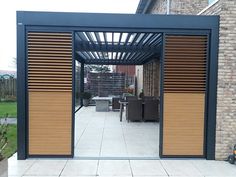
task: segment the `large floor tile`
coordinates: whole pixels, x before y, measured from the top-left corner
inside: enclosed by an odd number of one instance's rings
[[[147,122],[129,122],[129,123],[125,120],[122,122],[119,121],[119,112],[96,112],[94,107],[87,107],[83,108],[76,113],[76,129],[75,127],[76,132],[75,135],[80,137],[76,137],[76,142],[75,153],[76,157],[141,157],[159,157],[158,145],[159,147],[159,123]],[[95,149],[101,153],[98,153],[91,149]]]
[[[186,160],[162,160],[160,161],[165,170],[168,174],[168,175],[173,176],[193,176],[191,175],[198,176],[203,176],[203,174],[190,162],[192,161]]]
[[[98,161],[94,160],[70,160],[72,161],[68,161],[61,175],[64,176],[86,176],[90,175],[91,176],[95,176],[97,171],[97,169]]]
[[[159,160],[131,160],[130,162],[132,171],[134,176],[136,175],[137,176],[159,176],[163,175],[163,176],[167,175]]]
[[[24,175],[29,176],[59,176],[62,171],[62,170],[65,166],[66,162],[66,160],[37,160],[26,172]]]
[[[132,176],[130,165],[128,160],[103,160],[99,161],[98,171],[98,175],[101,176]]]
[[[24,177],[46,177],[44,176],[40,176],[34,175],[36,176],[21,176]],[[46,176],[49,177],[60,177],[58,176]]]
[[[85,175],[87,176],[59,176],[62,177],[98,177],[96,176],[89,176]]]
[[[15,176],[19,175],[20,176],[24,174],[35,162],[34,160],[22,160],[20,161],[15,159],[13,162],[13,160],[9,160],[8,165],[8,175],[10,176],[14,176],[15,174]]]
[[[91,149],[84,149],[80,148],[82,149],[75,150],[75,157],[99,157],[100,155],[100,148],[95,149],[89,148]]]
[[[229,164],[228,162],[220,161],[201,160],[199,160],[192,161],[192,163],[204,176],[226,176],[224,177],[232,176],[236,176],[236,166],[234,165]]]

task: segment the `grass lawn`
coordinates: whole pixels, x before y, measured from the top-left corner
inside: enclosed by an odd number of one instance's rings
[[[15,125],[9,125],[8,127],[7,136],[8,140],[8,144],[6,148],[3,153],[3,156],[8,158],[9,157],[16,152],[17,144],[17,126]]]
[[[16,102],[0,102],[0,118],[4,118],[8,112],[8,117],[17,117],[17,111],[16,104],[17,106]]]

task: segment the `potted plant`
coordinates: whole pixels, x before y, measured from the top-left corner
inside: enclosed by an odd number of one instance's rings
[[[83,100],[83,106],[87,107],[89,105],[91,97],[92,96],[90,92],[83,92],[81,93],[81,97]]]
[[[0,177],[7,177],[8,175],[8,162],[7,158],[5,158],[3,153],[8,143],[7,136],[7,131],[8,125],[5,123],[1,124],[0,125]]]

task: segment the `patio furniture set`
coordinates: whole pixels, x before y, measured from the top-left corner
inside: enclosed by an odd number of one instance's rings
[[[112,96],[106,97],[98,97],[98,96],[93,98],[96,104],[96,111],[99,112],[107,112],[111,109],[109,109],[110,103],[112,103],[112,110],[114,111],[119,110],[120,112],[120,120],[122,123],[122,116],[125,109],[126,112],[126,119],[128,122],[131,121],[159,121],[159,98],[151,96],[144,96],[143,98],[139,98],[135,96],[125,96],[121,98],[122,97],[110,97]]]
[[[138,98],[134,96],[128,96],[124,99],[119,100],[120,106],[120,121],[122,122],[124,107],[126,107],[125,112],[126,110],[126,119],[128,122],[131,121],[159,121],[159,98],[154,97],[150,96],[145,96],[141,99]]]

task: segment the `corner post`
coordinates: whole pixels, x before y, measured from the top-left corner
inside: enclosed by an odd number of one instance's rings
[[[26,77],[27,79],[26,54],[26,42],[25,25],[22,23],[20,14],[18,11],[17,16],[17,123],[17,156],[18,160],[23,160],[27,158],[27,128],[26,124],[27,116],[27,86],[27,82]]]

